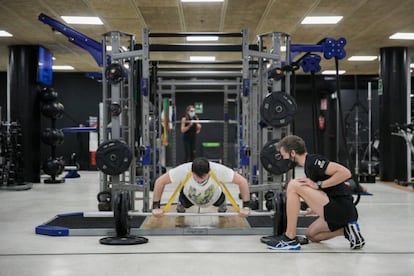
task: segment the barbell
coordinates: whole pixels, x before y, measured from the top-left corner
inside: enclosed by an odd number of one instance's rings
[[[167,212],[162,215],[170,217],[178,216],[195,217],[215,216],[224,217],[237,216],[240,214],[236,212],[227,212],[223,213],[219,212],[215,212],[187,213]],[[100,212],[84,212],[83,215],[85,217],[114,217],[114,212],[102,211]],[[145,212],[129,211],[127,216],[153,216],[153,214],[149,212]],[[271,216],[275,215],[275,212],[250,212],[249,216]]]

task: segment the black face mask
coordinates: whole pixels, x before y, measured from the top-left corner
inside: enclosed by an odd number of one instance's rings
[[[281,174],[285,173],[292,169],[296,166],[296,162],[293,160],[292,159],[291,155],[289,159],[281,159],[277,161],[277,166],[278,170],[280,173]]]
[[[279,167],[282,173],[286,173],[287,172],[295,167],[296,163],[290,159],[283,159],[279,161]]]

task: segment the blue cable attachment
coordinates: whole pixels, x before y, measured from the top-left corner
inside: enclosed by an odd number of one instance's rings
[[[243,91],[242,92],[244,97],[248,97],[250,93],[250,79],[243,79],[243,89],[242,87]]]
[[[249,155],[250,157],[249,152],[247,146],[243,145],[240,150],[240,165],[244,166],[248,166],[249,164]]]
[[[346,39],[344,38],[340,38],[336,40],[332,38],[326,38],[326,40],[322,43],[324,56],[326,59],[330,59],[336,57],[339,59],[343,59],[346,55],[346,52],[344,48],[346,44]]]
[[[313,72],[315,73],[320,71],[321,69],[320,63],[321,59],[322,58],[318,55],[309,55],[311,56],[306,56],[300,63],[300,65],[305,73]]]
[[[323,54],[326,59],[336,58],[341,59],[345,58],[346,52],[344,48],[347,42],[345,38],[341,38],[337,39],[331,38],[328,37],[318,44],[291,44],[290,49],[291,60],[300,53],[314,53],[318,52]]]
[[[91,38],[75,30],[52,18],[42,13],[37,17],[40,21],[52,27],[52,29],[57,31],[68,37],[68,40],[78,46],[84,49],[90,53],[100,67],[104,66],[103,65],[102,50],[102,44]],[[110,57],[107,57],[108,61],[110,61]]]
[[[229,114],[228,113],[224,113],[224,121],[227,122],[229,121]]]
[[[149,94],[149,83],[148,78],[145,78],[141,79],[141,93],[142,95],[147,97]]]
[[[153,164],[151,162],[151,147],[149,146],[145,146],[145,150],[144,154],[142,158],[142,165],[149,165]]]

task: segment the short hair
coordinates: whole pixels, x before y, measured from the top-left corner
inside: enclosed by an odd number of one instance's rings
[[[194,159],[192,163],[192,172],[196,174],[197,176],[202,177],[206,174],[208,174],[210,170],[210,167],[208,159],[202,157],[198,157]]]
[[[298,154],[303,154],[307,152],[306,146],[304,141],[301,137],[294,135],[288,135],[283,138],[277,143],[277,147],[279,150],[283,147],[285,151],[290,153],[293,149]]]

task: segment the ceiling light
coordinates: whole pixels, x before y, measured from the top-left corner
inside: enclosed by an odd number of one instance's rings
[[[74,67],[69,65],[53,65],[52,68],[54,70],[74,70]]]
[[[326,70],[322,72],[322,75],[336,75],[336,70]],[[345,74],[346,71],[344,70],[339,70],[339,75]]]
[[[186,39],[188,41],[216,41],[218,40],[218,36],[187,36]]]
[[[342,16],[306,16],[301,23],[302,24],[336,24],[344,17]]]
[[[391,39],[395,39],[410,40],[414,40],[414,33],[400,33],[398,32],[394,34],[389,37]]]
[[[351,57],[347,59],[350,61],[372,61],[377,59],[377,56],[351,56]]]
[[[12,37],[13,35],[8,32],[4,30],[0,30],[0,37]]]
[[[414,63],[411,63],[410,66],[410,68],[414,68]]]
[[[103,25],[103,23],[99,17],[94,17],[76,16],[61,16],[61,17],[66,23],[71,24],[80,24],[99,25]]]
[[[224,0],[181,0],[182,3],[186,3],[197,2],[224,2]]]
[[[216,57],[214,56],[190,56],[190,61],[215,61],[216,59]]]

